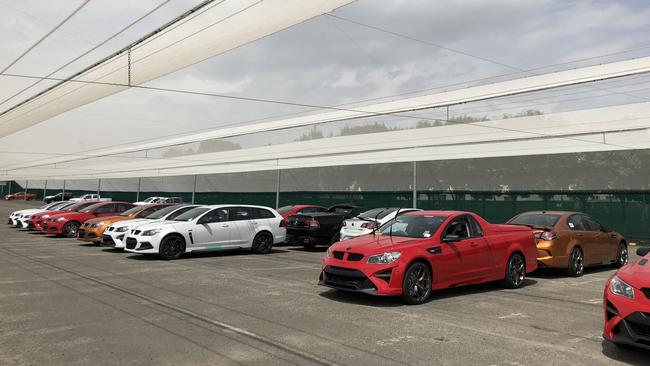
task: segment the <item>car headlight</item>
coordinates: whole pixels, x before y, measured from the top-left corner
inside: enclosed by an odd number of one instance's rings
[[[45,215],[41,217],[42,219],[46,219],[50,217],[50,215]]]
[[[327,249],[325,254],[326,258],[331,258],[331,247],[327,247],[329,248]]]
[[[367,263],[370,264],[388,264],[393,262],[397,260],[401,256],[401,252],[388,252],[380,254],[376,255],[373,255],[369,257]]]
[[[141,235],[144,236],[152,236],[157,234],[162,230],[160,229],[153,229],[149,230],[143,231]]]
[[[100,223],[95,223],[90,225],[91,228],[97,228],[103,225],[103,222],[98,222]]]
[[[634,288],[622,280],[618,276],[614,276],[610,282],[609,286],[610,290],[613,294],[629,298],[634,299]]]
[[[116,229],[114,230],[117,232],[124,232],[129,230],[131,228],[128,226],[122,226],[124,227],[119,227]]]
[[[55,222],[62,222],[66,220],[66,219],[62,217],[57,219],[56,218]]]

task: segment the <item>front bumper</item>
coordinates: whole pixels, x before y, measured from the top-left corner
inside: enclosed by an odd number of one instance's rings
[[[160,239],[159,235],[150,236],[130,235],[126,235],[124,241],[125,245],[124,250],[129,252],[147,254],[157,254],[159,251],[159,245]]]
[[[105,231],[102,237],[102,241],[101,242],[102,246],[117,248],[125,248],[125,238],[129,231],[122,232],[118,232],[114,231],[111,232]]]
[[[103,232],[105,228],[102,226],[94,228],[90,227],[90,225],[84,224],[79,230],[77,239],[86,242],[100,243],[102,240]]]
[[[319,277],[319,285],[345,291],[360,292],[373,295],[402,295],[402,280],[405,269],[399,260],[393,263],[381,265],[367,264],[367,257],[364,257],[359,260],[350,260],[349,253],[345,253],[343,259],[329,258],[325,258],[322,270]]]
[[[52,221],[49,221],[41,223],[41,230],[43,233],[50,234],[62,234],[63,230],[63,226],[65,225],[66,221],[60,222]]]
[[[642,292],[635,289],[635,299],[629,299],[609,293],[609,280],[605,290],[604,302],[605,318],[603,333],[604,338],[616,344],[628,345],[650,350],[650,298]]]
[[[314,235],[311,229],[297,228],[292,228],[288,227],[286,233],[287,241],[291,240],[293,244],[302,245],[306,244],[309,245],[327,245],[331,244],[329,238],[322,238]]]

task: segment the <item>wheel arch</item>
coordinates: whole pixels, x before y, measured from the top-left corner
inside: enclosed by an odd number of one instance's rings
[[[184,252],[187,252],[187,241],[185,237],[185,236],[178,232],[174,231],[175,232],[170,232],[166,234],[162,237],[160,241],[159,247],[160,249],[160,244],[168,238],[174,236],[179,237],[182,239],[184,248]]]
[[[401,280],[401,283],[403,283],[404,277],[404,275],[409,267],[415,263],[420,262],[424,264],[429,268],[431,274],[432,282],[432,286],[435,278],[434,270],[433,272],[433,267],[430,262],[426,257],[422,256],[417,256],[412,258],[411,258],[404,267],[402,272],[403,272]]]

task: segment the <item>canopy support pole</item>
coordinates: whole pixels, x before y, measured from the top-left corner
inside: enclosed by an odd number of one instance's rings
[[[417,208],[417,162],[413,160],[412,167],[413,172],[412,183],[412,198],[413,208]]]

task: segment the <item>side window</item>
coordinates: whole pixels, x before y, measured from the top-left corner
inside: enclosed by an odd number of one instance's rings
[[[201,222],[206,223],[212,223],[223,222],[228,221],[228,209],[226,208],[219,208],[211,211],[206,214],[201,218]]]
[[[139,216],[141,217],[145,217],[160,209],[164,207],[165,206],[159,206],[155,207],[152,207],[144,210],[140,212]]]
[[[127,204],[119,204],[118,211],[121,212],[128,210],[134,207],[134,206]]]
[[[590,217],[583,214],[582,218],[584,225],[586,228],[586,230],[598,232],[600,232],[602,229],[601,225],[596,221]]]
[[[275,215],[269,211],[265,209],[257,208],[256,210],[255,208],[256,214],[256,218],[263,219],[275,218]]]
[[[452,220],[445,230],[444,236],[451,235],[458,235],[461,240],[466,239],[470,237],[470,232],[469,225],[468,221],[466,217],[457,217]]]
[[[471,236],[474,237],[482,237],[483,235],[483,231],[480,225],[476,219],[472,216],[468,214],[467,218],[469,222],[471,231]]]
[[[115,204],[109,204],[97,208],[96,210],[95,208],[94,214],[102,214],[106,213],[115,212],[116,206]]]
[[[582,217],[581,215],[573,215],[568,218],[567,223],[567,224],[571,230],[579,231],[583,231],[587,230],[583,222]]]
[[[246,220],[250,220],[255,218],[252,211],[253,211],[252,208],[248,207],[233,207],[229,210],[231,210],[232,219],[233,221]]]
[[[189,206],[191,207],[184,207],[177,210],[170,214],[166,219],[168,220],[172,220],[178,216],[196,207],[192,206]]]

